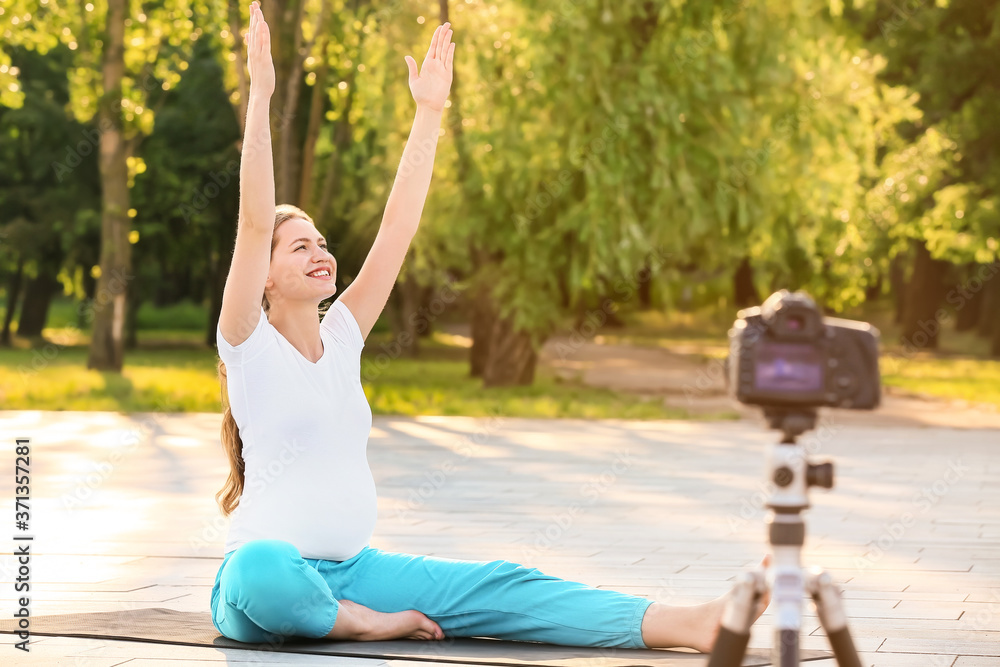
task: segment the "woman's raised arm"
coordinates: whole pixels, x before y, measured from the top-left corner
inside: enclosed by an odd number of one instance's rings
[[[270,246],[275,216],[275,192],[269,119],[269,102],[275,86],[275,76],[270,50],[269,31],[257,1],[251,3],[250,24],[247,37],[250,89],[241,161],[238,229],[232,263],[224,290],[219,326],[222,336],[233,346],[241,344],[252,333],[259,321],[261,305],[270,262]]]
[[[251,4],[251,17],[248,35],[248,67],[250,78],[250,86],[240,171],[240,226],[245,222],[255,229],[265,227],[269,233],[273,228],[276,203],[269,118],[269,105],[275,86],[275,74],[271,56],[269,30],[257,1]]]
[[[409,86],[416,105],[413,125],[402,154],[396,178],[389,195],[381,224],[372,247],[357,277],[344,291],[339,299],[347,306],[357,321],[363,338],[367,337],[383,309],[399,273],[411,241],[416,232],[430,185],[443,111],[452,85],[455,44],[451,40],[453,32],[449,21],[436,29],[419,73],[414,59],[410,56],[404,57],[409,73]]]

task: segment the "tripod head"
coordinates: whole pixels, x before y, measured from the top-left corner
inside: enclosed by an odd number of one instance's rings
[[[767,476],[768,482],[773,485],[768,507],[779,513],[797,513],[809,507],[807,491],[810,486],[817,486],[828,489],[833,487],[834,471],[832,462],[810,463],[805,450],[797,441],[798,436],[815,427],[817,412],[815,408],[782,408],[764,407],[764,413],[771,428],[782,430],[782,439],[769,450]]]
[[[815,428],[817,413],[816,408],[789,408],[764,406],[763,411],[770,428],[782,431],[783,435],[781,442],[785,444],[794,444],[797,437],[808,430]]]

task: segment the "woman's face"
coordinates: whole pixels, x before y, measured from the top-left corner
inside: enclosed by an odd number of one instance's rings
[[[277,230],[277,241],[271,254],[268,277],[265,288],[269,303],[273,305],[280,300],[305,300],[317,303],[335,294],[336,260],[327,250],[326,241],[314,226],[302,218],[291,218],[280,224]]]

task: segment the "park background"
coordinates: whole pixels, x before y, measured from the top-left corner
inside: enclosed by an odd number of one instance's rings
[[[403,56],[418,56],[437,23],[450,19],[456,32],[455,79],[443,120],[430,192],[418,231],[386,311],[366,343],[361,376],[374,413],[649,418],[736,415],[731,409],[695,410],[698,399],[723,393],[719,371],[734,314],[780,288],[806,289],[828,314],[872,321],[882,331],[882,377],[890,393],[963,402],[994,410],[1000,403],[1000,233],[998,144],[1000,5],[996,1],[733,1],[561,0],[549,2],[265,1],[278,82],[271,106],[277,199],[309,211],[338,261],[338,294],[357,274],[376,234],[414,113]],[[214,336],[236,230],[239,160],[248,86],[243,38],[249,10],[244,2],[3,0],[0,9],[0,274],[0,408],[220,412]],[[676,364],[688,374],[666,386],[630,387],[587,376],[596,345],[636,360],[629,350],[662,351],[640,363]]]

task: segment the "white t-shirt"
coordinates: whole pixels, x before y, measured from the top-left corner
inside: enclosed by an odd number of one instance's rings
[[[233,513],[225,547],[225,554],[254,539],[280,539],[294,544],[304,558],[344,561],[359,553],[372,537],[377,515],[376,489],[365,453],[373,415],[362,389],[360,374],[360,353],[365,344],[358,325],[349,308],[337,299],[323,317],[320,328],[324,351],[317,363],[310,362],[270,324],[262,307],[256,329],[239,346],[228,344],[217,327],[218,353],[226,366],[228,398],[243,444],[245,482],[239,505]]]

